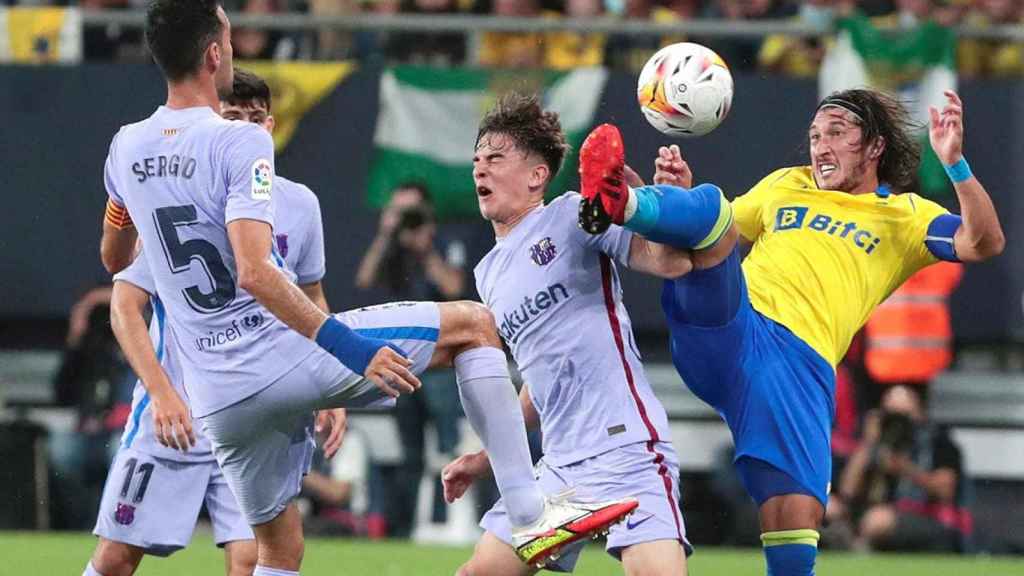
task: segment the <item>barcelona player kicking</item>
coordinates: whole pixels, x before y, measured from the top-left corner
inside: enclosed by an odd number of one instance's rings
[[[834,409],[835,366],[874,308],[916,271],[938,261],[980,262],[1000,254],[1005,240],[992,201],[963,158],[963,106],[957,94],[947,91],[944,109],[930,111],[929,140],[955,187],[962,214],[956,215],[909,191],[920,157],[906,111],[897,100],[874,90],[849,90],[830,95],[818,105],[808,130],[811,165],[778,169],[730,204],[719,189],[707,183],[690,189],[692,175],[676,149],[661,149],[655,181],[662,185],[629,189],[623,181],[623,144],[616,128],[605,125],[595,130],[581,149],[582,194],[589,204],[580,213],[579,224],[593,234],[616,222],[656,242],[693,250],[694,272],[664,283],[662,303],[668,324],[674,365],[690,389],[719,412],[730,427],[736,447],[735,466],[749,494],[757,501],[769,576],[805,576],[813,574],[820,525],[826,504],[831,468],[829,437]],[[741,266],[736,237],[753,244]]]

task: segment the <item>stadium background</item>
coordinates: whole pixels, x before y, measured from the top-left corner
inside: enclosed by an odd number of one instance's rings
[[[4,167],[5,208],[0,213],[0,400],[5,401],[5,438],[0,441],[0,455],[7,464],[0,485],[12,497],[0,506],[0,528],[21,529],[42,526],[38,465],[45,464],[45,439],[35,444],[19,425],[32,420],[51,428],[69,425],[68,409],[55,406],[49,379],[64,337],[69,309],[82,292],[109,279],[98,260],[98,232],[103,210],[102,167],[110,137],[120,125],[148,115],[166,94],[155,67],[143,62],[114,62],[70,49],[75,35],[64,22],[60,27],[65,57],[56,43],[48,43],[29,59],[8,55],[0,70],[0,110],[5,110],[0,152]],[[968,109],[965,153],[991,193],[1006,233],[1008,250],[993,262],[969,268],[951,303],[958,361],[932,385],[933,417],[954,427],[964,450],[975,493],[973,503],[979,535],[976,552],[1024,551],[1024,522],[1007,503],[1024,497],[1024,316],[1024,262],[1015,246],[1021,240],[1024,203],[1017,189],[1024,176],[1024,83],[1019,75],[961,78],[958,87]],[[467,62],[439,68],[395,67],[379,58],[341,59],[331,62],[260,62],[254,69],[268,77],[275,94],[275,115],[291,124],[290,135],[278,131],[277,171],[317,191],[324,216],[328,269],[324,282],[329,303],[340,309],[378,302],[383,298],[353,288],[352,275],[375,232],[378,214],[370,191],[376,154],[375,135],[382,108],[382,78],[395,74],[426,74],[442,84],[474,75],[473,85],[482,93],[480,115],[502,88],[538,89],[573,71],[484,70],[471,66],[475,34],[470,33]],[[733,197],[775,167],[804,162],[807,118],[818,97],[818,79],[759,70],[754,62],[732,62],[736,89],[733,109],[723,126],[707,137],[680,143],[698,178],[716,181]],[[720,445],[724,437],[714,415],[686,393],[668,366],[656,281],[625,273],[626,300],[655,384],[673,419],[674,436],[684,465],[684,510],[694,540],[714,543],[723,523],[706,492],[715,454],[704,444]],[[636,108],[634,70],[610,66],[587,127],[608,121],[621,126],[628,148],[628,161],[649,176],[649,160],[665,139],[647,125]],[[744,30],[749,21],[688,20],[660,32],[707,28],[705,43],[720,49],[731,41],[774,31],[808,33],[790,20],[762,19],[767,28]],[[492,234],[459,196],[444,197],[445,224],[472,239],[466,261],[473,263],[492,245]],[[404,22],[430,22],[431,17],[406,15],[394,22],[371,18],[342,25],[389,29]],[[1010,559],[1000,565],[966,564],[967,573],[1010,573],[1024,569],[1024,563]],[[127,18],[129,30],[132,13],[66,13],[65,18],[85,17],[85,31],[108,19]],[[527,22],[497,18],[445,25],[470,31],[476,26],[532,26]],[[897,560],[900,571],[935,566],[939,560],[921,557]],[[731,552],[719,556],[701,573],[726,573]],[[0,534],[0,542],[31,542],[27,549],[44,549],[47,541]],[[737,553],[746,563],[740,573],[757,573],[758,555]],[[643,23],[602,19],[596,23],[612,31]],[[291,34],[316,35],[302,28],[319,20],[307,13]],[[83,561],[92,544],[84,535],[76,541]],[[9,14],[4,15],[12,40],[20,33]],[[575,190],[577,181],[569,165],[565,185]],[[425,573],[401,564],[390,573]],[[565,26],[587,26],[588,20],[562,20]],[[552,20],[536,20],[534,27],[552,27]],[[400,459],[400,446],[382,451]],[[797,2],[771,3],[796,9]],[[362,554],[348,542],[343,550]],[[850,569],[873,571],[872,564]],[[422,562],[410,555],[410,567]],[[969,27],[963,37],[980,32]]]

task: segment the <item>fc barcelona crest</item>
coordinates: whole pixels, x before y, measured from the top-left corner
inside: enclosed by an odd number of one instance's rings
[[[288,234],[277,234],[276,237],[276,241],[278,252],[282,258],[287,258],[288,252]]]
[[[550,237],[546,237],[530,247],[530,254],[531,258],[537,265],[542,266],[551,262],[555,257],[557,252],[555,246],[552,242]]]
[[[134,506],[122,503],[118,503],[114,516],[116,523],[127,526],[133,524],[135,508]]]

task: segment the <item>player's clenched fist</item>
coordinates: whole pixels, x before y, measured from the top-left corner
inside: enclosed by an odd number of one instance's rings
[[[412,393],[421,386],[420,380],[408,369],[413,365],[411,361],[391,347],[385,346],[378,350],[366,368],[364,375],[388,396],[396,397],[403,393]]]
[[[446,502],[452,503],[464,494],[477,478],[482,477],[490,471],[490,463],[485,451],[463,455],[445,466],[442,472],[443,490]]]

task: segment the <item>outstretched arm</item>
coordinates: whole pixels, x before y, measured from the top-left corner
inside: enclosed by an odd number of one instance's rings
[[[196,441],[188,407],[174,389],[155,352],[143,314],[149,299],[149,294],[133,284],[122,281],[115,281],[111,299],[111,326],[125,356],[144,387],[150,395],[155,432],[158,440],[163,445],[186,452]]]
[[[929,137],[933,148],[938,157],[947,168],[954,185],[961,209],[962,222],[952,239],[956,255],[962,262],[980,262],[1000,254],[1005,246],[1005,238],[991,199],[978,179],[972,175],[962,155],[963,131],[963,104],[956,92],[946,90],[945,94],[948,101],[941,113],[934,107],[930,108],[930,118]]]

